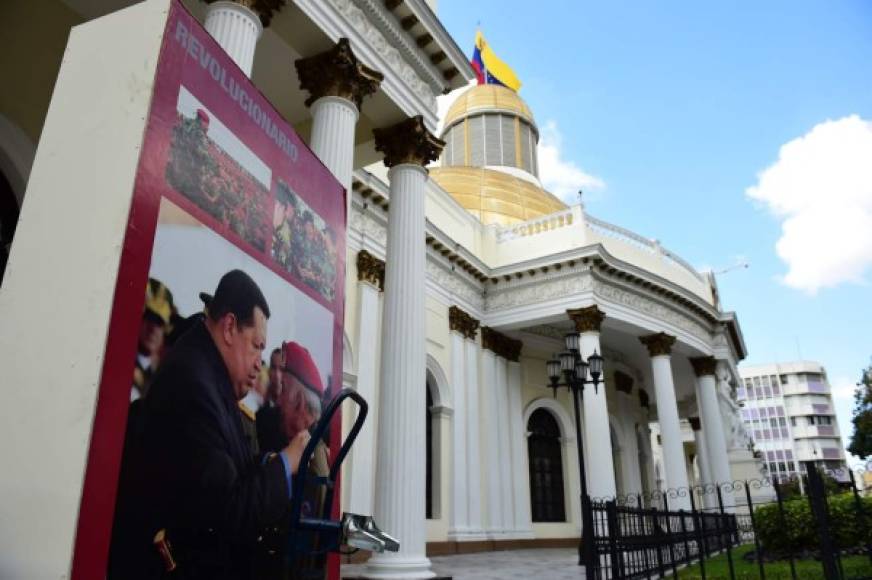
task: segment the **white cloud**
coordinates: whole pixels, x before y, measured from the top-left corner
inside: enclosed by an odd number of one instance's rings
[[[782,220],[782,234],[776,245],[776,253],[787,264],[788,270],[782,280],[786,285],[814,294],[822,288],[833,287],[845,282],[864,283],[864,274],[872,264],[872,123],[853,115],[834,121],[826,121],[815,126],[806,134],[785,144],[780,148],[778,160],[758,175],[758,183],[746,190],[746,195],[765,204],[772,213]]]
[[[605,189],[605,182],[598,177],[585,172],[573,162],[562,158],[562,140],[561,135],[554,121],[547,121],[540,129],[540,138],[538,146],[539,176],[544,188],[555,195],[568,204],[577,203],[579,188],[585,191],[585,200],[591,200],[591,193],[596,194]]]

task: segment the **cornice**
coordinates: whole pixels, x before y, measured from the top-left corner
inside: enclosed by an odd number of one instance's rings
[[[439,94],[444,92],[448,84],[444,78],[441,71],[427,59],[422,58],[421,51],[410,34],[405,31],[392,13],[387,10],[382,0],[353,0],[355,4],[369,16],[372,23],[407,61],[423,81],[427,82],[434,93]]]
[[[462,74],[463,80],[459,81],[460,86],[475,78],[475,74],[467,56],[444,27],[441,22],[424,0],[405,0],[405,4],[418,19],[429,33],[433,35],[436,42],[446,53],[452,64]]]
[[[386,75],[381,89],[408,115],[425,114],[427,123],[435,129],[438,122],[436,115],[436,94],[427,82],[421,79],[416,71],[370,19],[364,11],[355,4],[353,0],[295,0],[295,4],[306,16],[310,18],[335,41],[344,36],[352,36],[354,48],[367,63]]]

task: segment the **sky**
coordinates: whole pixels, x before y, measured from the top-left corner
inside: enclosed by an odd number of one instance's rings
[[[737,312],[749,353],[746,365],[802,359],[818,361],[826,367],[845,444],[849,441],[853,388],[864,368],[872,362],[872,49],[872,3],[863,0],[731,2],[516,0],[438,0],[438,16],[466,54],[471,55],[477,25],[497,55],[512,67],[523,84],[519,93],[531,107],[540,130],[540,176],[546,188],[574,204],[581,186],[588,213],[654,239],[701,269],[721,270],[745,263],[717,276],[724,309]]]

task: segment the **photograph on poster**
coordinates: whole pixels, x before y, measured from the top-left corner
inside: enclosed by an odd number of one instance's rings
[[[242,451],[262,461],[271,453],[280,452],[297,434],[312,427],[327,400],[331,398],[333,346],[333,313],[169,200],[161,198],[136,359],[124,459],[128,469],[123,469],[116,526],[129,526],[141,517],[141,506],[130,505],[131,500],[148,503],[148,512],[161,513],[162,520],[148,523],[149,530],[160,529],[171,538],[175,526],[186,526],[202,512],[177,506],[175,498],[161,497],[160,489],[174,489],[173,477],[162,474],[151,490],[130,480],[153,471],[172,473],[178,470],[179,450],[167,445],[165,466],[154,446],[140,439],[155,436],[155,427],[145,417],[167,417],[176,412],[165,405],[167,400],[186,402],[183,395],[168,394],[165,383],[150,394],[152,381],[161,382],[161,361],[179,367],[178,356],[171,358],[177,344],[187,352],[192,341],[191,336],[201,330],[216,288],[227,272],[242,271],[259,287],[269,309],[262,344],[261,371],[240,400],[233,421],[240,424],[250,448]],[[326,474],[329,457],[326,445],[320,444],[312,466],[316,473]],[[323,501],[323,490],[307,490],[304,508],[307,512],[317,511],[317,501]],[[123,554],[126,530],[119,527],[115,532]],[[159,546],[146,559],[158,564]],[[167,513],[163,506],[176,506]],[[251,557],[257,567],[256,551]]]
[[[275,262],[310,287],[317,291],[329,301],[333,300],[335,291],[337,254],[336,249],[336,234],[312,208],[302,199],[282,180],[277,180],[276,201],[273,219],[274,232],[272,250],[272,257]]]
[[[169,162],[166,168],[166,179],[169,185],[260,251],[264,251],[268,242],[271,171],[264,162],[260,159],[185,87],[181,85],[177,105],[178,119],[173,128]]]

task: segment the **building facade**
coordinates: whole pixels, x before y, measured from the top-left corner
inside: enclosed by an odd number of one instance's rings
[[[824,367],[818,363],[805,361],[741,367],[742,385],[737,391],[737,399],[742,406],[742,418],[757,450],[765,461],[770,476],[791,477],[804,472],[802,463],[813,462],[824,469],[835,470],[846,466],[846,456],[832,398],[832,393]]]
[[[591,496],[600,498],[730,480],[754,476],[756,465],[734,395],[743,385],[737,366],[747,353],[736,314],[722,308],[713,275],[698,271],[654,239],[589,215],[581,203],[569,206],[541,187],[537,156],[538,129],[531,108],[512,90],[486,85],[469,88],[451,106],[438,132],[436,96],[462,87],[475,76],[463,53],[424,1],[327,0],[183,2],[348,190],[345,324],[343,383],[371,401],[371,414],[343,471],[342,509],[375,516],[381,527],[400,539],[401,552],[372,557],[365,572],[368,578],[432,578],[428,553],[576,542],[581,530],[577,446],[582,445]],[[32,409],[28,444],[4,446],[0,459],[12,468],[1,486],[0,520],[22,522],[13,530],[0,527],[0,553],[13,577],[57,577],[70,569],[87,454],[108,317],[119,257],[109,240],[70,235],[63,260],[47,259],[38,242],[72,219],[86,227],[110,218],[87,209],[92,190],[84,189],[57,214],[33,213],[59,193],[43,180],[28,181],[37,147],[62,146],[63,130],[46,131],[53,86],[71,27],[88,24],[122,37],[139,19],[165,8],[167,1],[14,0],[3,5],[0,26],[17,53],[34,53],[32,61],[6,60],[2,72],[14,89],[0,95],[0,165],[16,205],[3,224],[22,214],[0,294],[0,317],[25,304],[42,304],[44,316],[0,328],[0,371],[6,403],[0,414],[0,436],[16,441],[17,409]],[[583,357],[596,352],[606,357],[602,385],[584,391],[581,441],[576,440],[572,403],[566,393],[549,390],[545,363],[563,348],[566,333],[578,333]],[[78,278],[89,271],[88,284],[72,284],[61,308],[44,280]],[[50,536],[26,515],[48,509],[58,521]],[[46,335],[54,337],[54,365],[40,365]],[[44,547],[40,562],[26,556],[32,545]],[[44,385],[70,386],[45,398]],[[71,447],[58,446],[58,424]],[[23,495],[33,480],[50,482]],[[37,448],[45,462],[29,461]]]

